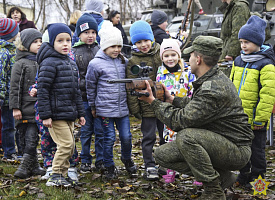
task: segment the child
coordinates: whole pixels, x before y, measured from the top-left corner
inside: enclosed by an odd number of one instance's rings
[[[250,182],[256,180],[260,174],[263,179],[266,172],[265,148],[266,142],[266,132],[269,126],[269,122],[275,99],[275,58],[274,53],[270,45],[263,45],[265,38],[265,32],[266,22],[257,16],[251,16],[245,25],[240,29],[238,37],[241,45],[241,55],[236,58],[233,64],[230,77],[237,89],[240,98],[241,98],[244,111],[249,117],[248,121],[255,136],[252,142],[251,148],[252,152],[251,159],[243,169],[241,169],[237,179],[237,185],[243,185],[249,188],[251,188]]]
[[[81,163],[80,172],[85,173],[91,172],[92,157],[90,153],[90,149],[92,136],[93,132],[95,132],[95,144],[96,160],[95,164],[98,169],[102,168],[103,162],[103,135],[100,124],[96,118],[94,120],[91,112],[91,108],[88,104],[86,89],[86,83],[85,78],[87,71],[88,66],[90,61],[94,58],[99,49],[99,46],[96,40],[98,25],[94,18],[88,13],[84,13],[78,20],[76,24],[76,29],[77,35],[81,40],[74,45],[73,50],[76,59],[76,63],[78,67],[80,75],[80,88],[82,95],[83,103],[85,110],[86,115],[85,116],[86,121],[85,125],[81,127],[81,134],[80,138],[81,142],[82,150],[80,155],[82,164]],[[93,128],[94,124],[98,127]]]
[[[143,61],[148,66],[152,67],[153,71],[148,74],[151,80],[155,81],[157,72],[159,66],[161,66],[161,62],[159,54],[160,46],[158,43],[154,42],[154,38],[152,30],[150,26],[147,22],[139,20],[133,23],[129,31],[132,43],[137,46],[137,51],[132,53],[132,57],[129,61],[127,68],[127,78],[137,78],[137,76],[133,75],[130,70],[132,65],[140,65]],[[156,140],[156,128],[157,124],[155,115],[149,104],[143,101],[139,100],[137,96],[132,96],[128,93],[128,106],[131,114],[132,114],[137,118],[142,120],[141,127],[141,131],[143,135],[142,144],[142,149],[143,157],[145,164],[145,168],[144,178],[148,180],[158,180],[158,173],[155,167],[155,161],[152,154],[153,152],[153,147]],[[159,129],[159,134],[164,131]]]
[[[10,100],[9,103],[10,109],[13,109],[13,115],[15,119],[15,124],[19,134],[20,138],[20,145],[23,150],[23,160],[14,175],[16,177],[25,179],[33,175],[44,175],[45,171],[40,166],[38,161],[36,148],[38,144],[39,138],[38,133],[38,129],[37,125],[35,121],[35,112],[33,108],[35,103],[36,99],[29,96],[28,91],[29,87],[35,82],[35,77],[37,72],[38,66],[36,62],[36,55],[42,43],[42,34],[37,30],[33,28],[29,28],[24,30],[23,30],[17,38],[15,44],[17,48],[16,61],[12,69],[11,80],[10,84],[11,88],[9,96]]]
[[[151,18],[151,21],[152,25],[151,25],[154,36],[156,42],[160,44],[162,43],[163,39],[167,39],[171,36],[165,32],[166,29],[168,24],[167,19],[168,21],[168,17],[166,13],[160,10],[153,10]]]
[[[101,48],[97,53],[94,59],[89,64],[86,78],[87,96],[90,107],[91,105],[93,117],[97,116],[100,120],[104,135],[104,143],[103,152],[105,171],[104,178],[107,180],[115,179],[117,176],[115,165],[113,159],[113,147],[116,137],[114,123],[119,131],[119,136],[121,143],[121,159],[125,166],[127,171],[131,174],[135,174],[137,170],[131,158],[132,142],[132,136],[130,130],[129,112],[128,110],[125,83],[119,83],[113,84],[107,83],[107,80],[112,79],[118,79],[125,78],[125,72],[127,64],[127,60],[120,54],[123,43],[121,33],[118,29],[114,27],[110,21],[105,21],[99,33],[101,40]]]
[[[40,119],[39,114],[37,107],[37,100],[34,106],[35,114],[35,119],[41,135],[41,152],[43,159],[44,166],[47,170],[45,175],[41,177],[41,180],[48,180],[52,171],[52,163],[54,156],[55,153],[57,149],[56,143],[55,143],[50,135],[49,131],[47,127],[43,126],[43,120]],[[76,147],[75,147],[73,156],[69,159],[70,164],[70,168],[68,170],[68,175],[72,180],[76,182],[78,181],[78,177],[76,165],[77,165],[79,160],[78,153]],[[35,84],[34,84],[29,88],[29,92],[30,96],[36,97],[37,95],[37,84],[38,74],[37,72],[35,79]],[[48,30],[46,30],[43,35],[42,38],[42,42],[49,42],[49,39]],[[75,58],[71,51],[70,51],[68,55],[69,55],[70,59],[75,60]]]
[[[158,69],[156,81],[164,84],[171,94],[171,95],[176,96],[184,97],[185,96],[191,97],[193,89],[192,83],[195,79],[195,75],[191,74],[191,71],[181,58],[181,53],[178,41],[174,39],[164,39],[160,47],[160,57],[163,63]],[[165,125],[164,126],[163,136],[166,142],[170,142],[176,139],[176,132],[173,131]],[[168,169],[167,171],[167,175],[164,175],[165,182],[168,183],[174,182],[175,176],[175,171]]]
[[[62,186],[67,187],[74,183],[69,177],[66,179],[64,178],[67,174],[69,166],[70,166],[69,159],[73,154],[75,144],[73,134],[74,122],[78,117],[80,125],[85,125],[84,110],[78,82],[78,69],[75,63],[69,58],[68,54],[71,48],[71,32],[68,26],[62,23],[56,23],[48,25],[49,43],[43,43],[37,55],[37,59],[39,66],[37,90],[39,116],[43,121],[43,125],[48,128],[53,141],[57,144],[57,150],[54,157],[52,165],[52,173],[45,186]]]
[[[1,44],[0,53],[0,107],[1,111],[2,133],[2,146],[4,153],[4,159],[8,161],[14,161],[18,159],[16,154],[14,137],[15,135],[14,120],[13,116],[12,111],[9,107],[9,103],[10,81],[12,68],[15,61],[16,47],[12,42],[16,39],[19,29],[17,22],[11,19],[7,18],[2,18],[0,21],[0,46]]]

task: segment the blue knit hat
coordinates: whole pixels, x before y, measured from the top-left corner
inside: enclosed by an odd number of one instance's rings
[[[250,17],[245,25],[241,27],[238,36],[239,39],[244,39],[254,43],[255,44],[259,46],[262,46],[264,42],[265,38],[265,34],[266,22],[262,19],[259,17],[255,15],[254,15]]]
[[[6,40],[6,41],[11,39],[16,36],[19,31],[19,27],[17,23],[17,22],[12,19],[8,18],[3,18],[1,19],[0,20],[0,38]]]
[[[62,23],[52,23],[54,24],[49,24],[48,27],[49,40],[49,44],[53,47],[54,46],[54,42],[57,35],[61,33],[68,33],[71,37],[71,31],[70,29],[66,24]]]
[[[151,27],[146,21],[140,20],[132,24],[129,31],[132,43],[134,44],[139,41],[142,40],[149,40],[154,41],[154,36]]]
[[[87,13],[84,13],[78,20],[76,24],[76,31],[78,36],[83,32],[87,30],[92,29],[96,31],[97,33],[98,31],[98,25],[96,21],[92,15]]]

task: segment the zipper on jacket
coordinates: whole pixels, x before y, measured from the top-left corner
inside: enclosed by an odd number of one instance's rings
[[[121,94],[120,96],[121,90],[120,86],[121,87],[120,83],[117,84],[119,84],[119,91],[118,95],[119,93],[118,97],[118,101],[119,113],[120,117],[122,114],[121,113],[120,102],[120,98]],[[120,79],[119,73],[117,67],[115,63],[115,59],[113,59],[114,64],[117,74],[118,79]]]
[[[248,65],[250,64],[248,63],[247,63],[243,71],[241,81],[239,86],[238,95],[239,96],[241,89],[242,86],[244,85],[247,74],[247,70],[246,70]]]
[[[72,63],[69,63],[71,69],[73,81],[73,85],[72,90],[73,88],[72,95],[72,103],[74,104],[75,90],[75,86],[74,88],[75,83],[74,70],[71,64]],[[74,106],[72,106],[73,110],[73,113],[76,114],[76,112],[74,108]],[[68,61],[70,62],[70,60]]]

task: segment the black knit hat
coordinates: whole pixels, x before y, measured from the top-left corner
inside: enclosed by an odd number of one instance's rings
[[[92,15],[88,13],[84,13],[78,20],[76,24],[76,31],[78,36],[83,32],[87,30],[92,29],[96,31],[97,34],[98,30],[98,25],[96,21]]]
[[[39,38],[42,39],[42,35],[37,29],[33,28],[27,28],[20,32],[20,36],[22,44],[29,52],[29,49],[34,40],[39,39]]]

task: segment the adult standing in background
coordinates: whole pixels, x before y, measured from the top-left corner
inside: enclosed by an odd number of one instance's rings
[[[79,10],[75,10],[71,15],[69,21],[69,25],[68,25],[72,32],[72,34],[74,34],[77,21],[82,15],[82,12]]]
[[[8,13],[7,18],[10,18],[16,21],[19,25],[19,30],[20,32],[25,29],[29,28],[33,28],[37,29],[33,21],[31,21],[27,20],[26,15],[19,7],[14,7],[10,8],[10,9]]]
[[[246,23],[250,16],[249,4],[247,0],[220,0],[224,3],[223,4],[219,9],[224,13],[222,25],[221,30],[221,38],[223,41],[223,45],[222,54],[220,58],[221,59],[225,59],[228,61],[233,61],[236,57],[240,55],[241,47],[240,48],[240,43],[238,39],[238,34],[241,27]]]
[[[115,10],[111,10],[109,14],[107,19],[111,21],[112,22],[114,27],[118,28],[121,32],[121,33],[123,40],[123,44],[129,45],[127,44],[129,44],[127,36],[123,28],[121,23],[120,22],[120,16],[121,18],[120,12],[119,12]],[[127,47],[123,47],[122,50],[123,53],[127,54],[127,50],[129,50],[127,49],[132,50],[128,48]]]

